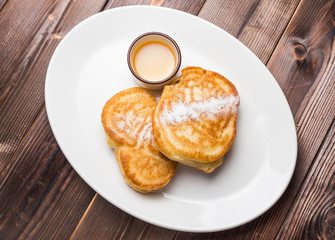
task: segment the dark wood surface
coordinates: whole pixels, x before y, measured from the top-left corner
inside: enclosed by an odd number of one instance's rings
[[[335,26],[335,2],[324,0],[253,0],[247,1],[223,0],[79,0],[0,0],[0,239],[186,239],[335,239],[335,120],[335,52],[334,48]],[[58,145],[49,126],[44,104],[44,83],[47,66],[54,50],[65,34],[81,21],[94,14],[111,8],[136,4],[155,5],[177,9],[196,15],[213,23],[235,36],[255,53],[274,75],[289,102],[296,124],[298,139],[298,155],[296,168],[291,183],[279,201],[263,215],[249,223],[226,231],[211,233],[190,233],[170,230],[155,226],[137,219],[117,208],[102,198],[81,179],[68,162]]]

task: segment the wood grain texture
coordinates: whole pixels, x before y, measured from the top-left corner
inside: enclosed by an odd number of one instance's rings
[[[45,110],[43,110],[27,135],[18,151],[12,160],[12,164],[5,171],[0,180],[0,239],[52,239],[65,239],[69,237],[89,204],[95,193],[73,170],[60,150],[54,138],[48,122]]]
[[[131,216],[112,205],[100,196],[97,195],[89,210],[72,236],[70,240],[81,239],[173,239],[177,232],[174,231],[154,226]]]
[[[1,11],[5,5],[8,1],[9,0],[0,0],[0,13]]]
[[[320,152],[306,178],[298,196],[295,201],[292,209],[279,234],[278,239],[335,239],[335,234],[334,230],[335,226],[335,163],[335,122],[334,122],[330,131]]]
[[[1,41],[0,58],[3,57],[5,64],[0,65],[2,76],[0,84],[0,171],[0,192],[0,239],[50,239],[50,237],[57,239],[64,239],[70,236],[95,193],[74,171],[60,151],[47,123],[47,119],[44,111],[42,110],[43,120],[34,120],[44,104],[44,83],[47,66],[54,49],[65,34],[74,26],[85,18],[101,10],[104,5],[105,1],[60,1],[52,5],[45,4],[42,0],[37,3],[11,0],[1,12],[0,19],[8,28],[0,28],[1,35],[6,41]],[[15,14],[19,14],[25,23],[17,24]],[[35,6],[18,13],[21,7],[27,7],[30,3]],[[33,25],[33,31],[26,31],[29,24]],[[22,143],[22,140],[30,128],[30,132]],[[40,5],[45,6],[42,10]],[[10,66],[6,67],[7,62]]]
[[[237,38],[259,57],[263,63],[267,63],[287,25],[298,5],[301,0],[284,1],[262,0],[241,1],[229,0],[225,1],[215,0],[207,0],[200,12],[198,16],[207,20],[213,23],[231,34]]]
[[[333,1],[304,1],[299,8],[294,19],[299,19],[299,22],[292,22],[280,42],[274,54],[274,56],[269,63],[268,67],[274,76],[278,76],[277,79],[289,102],[293,113],[297,113],[298,109],[304,98],[309,102],[309,97],[305,98],[306,94],[308,96],[316,90],[317,83],[322,78],[328,78],[327,74],[331,74],[331,70],[333,66],[333,55],[334,21],[335,7]],[[301,116],[303,108],[302,107],[296,117],[297,121]],[[311,91],[308,90],[312,87]]]
[[[4,170],[20,143],[26,133],[44,104],[44,82],[48,64],[54,50],[62,38],[68,31],[85,18],[99,11],[104,6],[105,0],[87,1],[76,1],[62,0],[49,4],[53,1],[39,1],[39,4],[27,0],[21,1],[11,0],[6,6],[6,8],[1,12],[0,25],[5,27],[0,29],[0,62],[5,61],[0,66],[0,73],[1,77],[0,84],[0,173]]]
[[[37,54],[40,50],[35,43],[44,39],[43,33],[53,25],[51,21],[46,21],[46,24],[42,24],[47,18],[47,13],[59,15],[66,6],[68,1],[59,2],[59,5],[54,1],[41,1],[41,3],[36,5],[33,1],[22,1],[10,0],[1,12],[0,19],[0,73],[1,77],[0,82],[0,156],[0,174],[9,161],[26,132],[22,129],[28,129],[39,111],[41,106],[31,113],[29,110],[29,101],[31,97],[30,93],[25,88],[27,83],[26,78],[28,76],[32,63],[36,58]],[[13,102],[18,100],[20,98],[20,106],[14,106]],[[36,98],[43,99],[43,94],[37,94]],[[41,29],[40,34],[37,34],[39,29]],[[26,108],[29,112],[24,112]],[[26,118],[30,117],[30,121]],[[57,13],[54,13],[56,9]]]
[[[181,1],[173,0],[131,0],[117,1],[113,0],[106,4],[106,9],[124,6],[135,5],[145,5],[160,6],[172,8],[180,10],[195,15],[197,15],[200,10],[205,2],[206,0]]]
[[[1,11],[0,20],[0,54],[1,63],[0,70],[0,74],[2,77],[0,80],[0,97],[1,103],[3,103],[4,96],[8,91],[8,85],[14,85],[13,81],[9,81],[12,74],[13,76],[13,71],[20,58],[24,53],[39,31],[40,29],[44,30],[49,28],[52,22],[46,20],[48,19],[48,15],[53,13],[57,8],[60,11],[65,8],[69,1],[68,0],[58,1],[40,1],[39,5],[35,1],[21,0],[9,0],[5,8]],[[45,22],[48,26],[43,26]]]

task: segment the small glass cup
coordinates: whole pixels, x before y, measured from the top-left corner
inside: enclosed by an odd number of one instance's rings
[[[128,65],[131,72],[133,76],[135,81],[141,86],[148,89],[155,90],[163,88],[167,84],[173,82],[177,77],[180,68],[181,62],[181,52],[179,47],[175,41],[169,36],[163,33],[159,32],[148,32],[141,35],[134,40],[131,44],[128,51],[127,58]],[[169,76],[162,79],[156,80],[150,80],[144,78],[138,74],[134,65],[134,58],[137,53],[137,49],[146,44],[148,42],[160,42],[168,46],[173,53],[175,58],[175,65],[174,69]]]

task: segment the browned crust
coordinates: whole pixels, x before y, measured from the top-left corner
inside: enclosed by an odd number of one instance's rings
[[[206,152],[196,152],[197,146],[194,146],[195,151],[184,151],[182,146],[177,146],[168,136],[166,130],[161,121],[160,115],[164,108],[164,100],[169,101],[170,94],[175,92],[181,85],[185,85],[187,82],[185,75],[191,72],[197,71],[200,72],[207,77],[213,77],[223,82],[229,89],[231,95],[239,97],[238,93],[234,85],[224,77],[217,73],[197,67],[187,67],[182,70],[182,74],[180,78],[180,82],[174,85],[165,87],[162,96],[155,109],[153,120],[153,131],[154,139],[160,151],[169,158],[178,162],[201,169],[206,172],[211,172],[223,162],[219,163],[226,152],[231,148],[236,136],[236,127],[237,113],[230,113],[226,116],[229,120],[225,123],[224,128],[228,126],[230,127],[231,134],[228,139],[222,139],[222,150],[214,154],[209,154]],[[209,169],[208,166],[212,166]]]
[[[111,107],[118,103],[122,99],[135,94],[142,98],[145,112],[151,122],[152,114],[150,108],[156,106],[156,100],[149,91],[138,87],[136,88],[132,88],[119,92],[106,102],[101,115],[101,121],[105,131],[108,145],[115,150],[115,155],[122,174],[127,184],[135,190],[142,193],[146,193],[155,191],[165,186],[176,172],[177,162],[171,161],[158,151],[152,140],[138,142],[125,134],[125,133],[111,125],[109,121],[114,117],[113,112],[111,112]],[[127,112],[122,112],[122,114],[127,114]],[[144,164],[141,162],[147,162],[148,164]],[[151,170],[154,173],[150,173]]]

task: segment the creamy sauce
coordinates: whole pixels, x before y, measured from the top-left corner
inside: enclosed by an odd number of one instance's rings
[[[135,68],[136,73],[144,79],[149,81],[156,82],[163,80],[168,77],[172,74],[176,66],[176,58],[172,50],[169,46],[168,46],[162,42],[156,41],[149,41],[139,46],[135,51],[133,62],[134,70]]]

